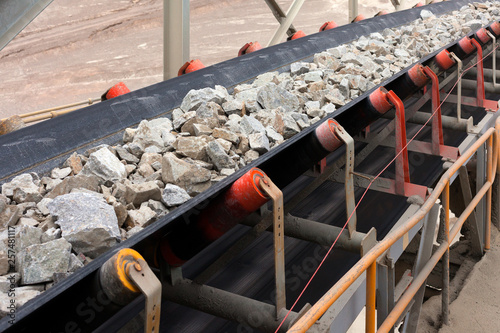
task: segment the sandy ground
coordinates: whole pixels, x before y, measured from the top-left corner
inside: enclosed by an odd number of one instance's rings
[[[450,325],[444,327],[438,332],[443,333],[466,333],[500,332],[500,284],[498,280],[500,273],[500,235],[496,230],[492,230],[493,234],[491,250],[486,253],[485,255],[474,267],[458,297],[450,306]]]
[[[123,81],[132,91],[158,82],[163,79],[163,17],[161,0],[91,0],[87,1],[67,0],[56,0],[8,45],[0,53],[0,88],[2,99],[0,106],[0,118],[98,97],[116,82]],[[236,56],[239,48],[247,42],[256,40],[265,46],[279,25],[263,0],[191,0],[191,58],[199,58],[207,66]],[[340,24],[347,24],[347,1],[321,0],[307,0],[293,25],[307,34],[315,33],[324,22],[333,20]],[[369,18],[382,9],[395,11],[389,0],[359,0],[359,12]],[[280,4],[285,12],[293,1],[281,0]],[[408,5],[412,5],[417,0],[410,0]]]

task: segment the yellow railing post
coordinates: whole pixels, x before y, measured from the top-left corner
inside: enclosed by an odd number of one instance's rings
[[[376,315],[375,311],[376,309],[376,261],[371,264],[367,270],[366,277],[366,324],[365,329],[366,333],[375,333],[375,329],[376,329],[375,325]]]

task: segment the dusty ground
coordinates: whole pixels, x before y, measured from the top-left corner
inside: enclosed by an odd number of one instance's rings
[[[98,1],[56,0],[31,23],[28,27],[0,52],[0,88],[2,99],[0,106],[0,118],[98,97],[116,82],[123,81],[132,91],[162,80],[163,24],[162,0],[116,0]],[[239,48],[247,42],[258,40],[263,46],[268,43],[278,24],[263,0],[191,0],[191,58],[199,58],[207,66],[236,56]],[[340,24],[347,24],[347,0],[307,0],[293,25],[307,34],[315,33],[324,22],[333,20]],[[369,18],[382,9],[394,11],[390,0],[359,0],[359,12]],[[280,0],[280,4],[285,11],[291,5],[292,0]],[[410,0],[407,5],[412,5],[417,0]]]

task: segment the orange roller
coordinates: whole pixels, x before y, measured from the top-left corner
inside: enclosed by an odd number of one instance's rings
[[[338,27],[338,25],[333,21],[328,21],[330,22],[326,22],[320,27],[319,32],[324,31],[332,29]]]
[[[352,23],[358,22],[364,20],[365,18],[365,16],[361,14],[357,15],[351,22]]]
[[[446,70],[453,66],[455,64],[455,60],[450,56],[450,52],[446,50],[443,50],[437,54],[435,58],[435,60],[437,64],[441,70]]]
[[[459,41],[458,44],[460,48],[464,53],[469,54],[474,51],[475,47],[472,43],[469,37],[466,36]]]
[[[205,67],[202,62],[198,59],[194,59],[185,63],[179,70],[178,72],[178,76],[182,76],[181,75],[190,73],[200,69],[205,68]]]
[[[344,143],[339,139],[335,133],[335,129],[340,125],[335,120],[329,119],[328,121],[324,122],[316,128],[315,133],[318,140],[324,149],[330,152],[334,151]]]
[[[497,20],[497,22],[492,23],[489,27],[492,32],[497,36],[500,35],[500,24]]]
[[[421,64],[417,64],[411,68],[407,73],[412,83],[417,87],[422,87],[426,84],[429,79],[427,75],[425,73]]]
[[[102,101],[111,99],[130,92],[129,88],[122,82],[118,83],[112,87],[101,96]]]
[[[385,113],[393,107],[393,106],[389,101],[387,95],[388,91],[383,87],[379,87],[378,89],[374,91],[370,94],[369,99],[370,103],[375,110],[381,114]]]
[[[293,40],[303,37],[307,36],[306,35],[303,31],[300,30],[298,31],[291,36],[290,36],[287,38],[288,42],[289,40]]]
[[[242,55],[254,52],[263,48],[262,47],[256,40],[255,42],[251,42],[247,43],[239,50],[238,55],[238,56],[242,56]]]
[[[387,10],[383,10],[381,11],[379,11],[376,15],[375,13],[374,17],[385,15],[389,13],[388,12]]]
[[[415,8],[419,7],[424,6],[424,3],[420,2],[419,2],[412,7],[413,8]]]
[[[483,44],[487,43],[491,38],[488,36],[487,31],[485,28],[482,28],[478,30],[475,35]]]

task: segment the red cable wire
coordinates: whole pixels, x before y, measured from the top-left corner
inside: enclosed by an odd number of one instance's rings
[[[345,229],[353,215],[364,198],[366,194],[375,180],[391,165],[416,137],[425,127],[436,113],[438,109],[442,106],[451,93],[465,73],[475,66],[480,62],[490,55],[492,52],[500,46],[498,45],[493,48],[493,50],[475,63],[464,70],[462,72],[457,79],[457,80],[448,93],[437,108],[433,112],[429,118],[422,126],[413,136],[393,159],[371,180],[360,199],[356,205],[353,211],[342,228],[341,231],[329,249],[301,292],[293,304],[276,330],[275,333],[277,333],[308,287],[315,276],[334,247],[340,236]]]

